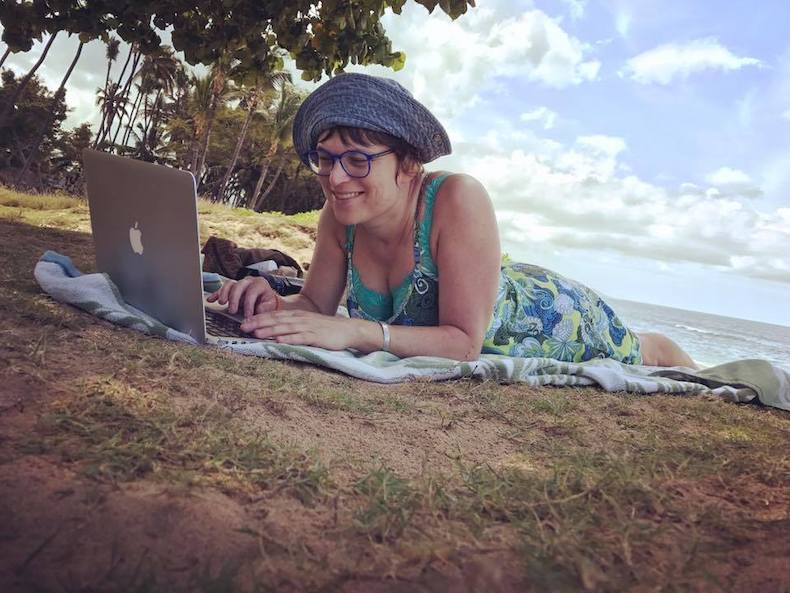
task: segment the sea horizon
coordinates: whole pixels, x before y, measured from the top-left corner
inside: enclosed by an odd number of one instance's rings
[[[655,331],[667,335],[687,351],[692,358],[703,366],[711,366],[738,359],[757,358],[766,360],[790,371],[790,326],[648,303],[608,297],[608,301],[626,325],[637,332]]]
[[[604,296],[607,302],[611,301],[619,303],[625,303],[639,305],[645,305],[658,308],[669,309],[680,312],[697,314],[702,315],[709,315],[714,317],[730,319],[738,321],[745,321],[753,323],[779,327],[786,329],[790,329],[790,323],[782,323],[768,322],[763,320],[746,317],[738,317],[731,315],[727,315],[705,311],[701,311],[693,309],[687,309],[679,307],[641,301],[610,296]]]

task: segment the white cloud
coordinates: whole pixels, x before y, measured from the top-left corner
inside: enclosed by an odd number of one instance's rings
[[[540,10],[530,9],[514,15],[512,3],[494,0],[469,11],[460,19],[453,21],[440,10],[428,16],[424,8],[414,3],[406,4],[401,15],[386,14],[382,21],[393,43],[393,48],[405,51],[407,56],[406,68],[396,73],[382,67],[352,67],[348,69],[392,77],[406,86],[441,119],[448,119],[478,104],[481,93],[504,91],[503,79],[525,81],[553,88],[564,88],[597,79],[600,62],[591,57],[594,48],[567,33],[558,22]]]
[[[557,120],[558,114],[545,106],[541,106],[533,110],[520,114],[521,121],[528,122],[537,122],[541,124],[544,130],[553,128]]]
[[[782,118],[786,119],[786,120],[790,121],[790,108],[782,113]]]
[[[767,160],[762,170],[763,188],[766,193],[786,205],[790,199],[790,152],[774,154]]]
[[[577,20],[581,19],[584,15],[587,3],[587,0],[562,0],[567,5],[568,9],[568,13],[572,20]]]
[[[704,179],[713,187],[708,190],[710,197],[723,197],[721,196],[733,197],[742,196],[740,197],[754,198],[762,196],[763,192],[757,183],[756,184],[748,174],[740,170],[727,167],[722,167],[708,174]]]
[[[94,132],[99,119],[98,110],[95,104],[96,97],[95,88],[103,85],[106,68],[106,61],[104,57],[104,45],[99,41],[92,41],[84,46],[80,58],[68,82],[66,89],[66,101],[70,109],[64,126],[70,128],[87,121],[93,123]],[[62,33],[54,42],[45,60],[35,74],[53,92],[58,88],[65,73],[76,52],[79,41],[75,36],[69,37]],[[41,55],[43,44],[37,41],[29,52],[22,54],[12,54],[4,66],[12,68],[18,75],[25,74]]]
[[[752,184],[752,180],[750,176],[744,172],[740,170],[727,167],[721,167],[721,168],[707,175],[705,179],[709,184],[720,186]]]
[[[484,145],[463,145],[454,158],[453,167],[478,177],[486,186],[497,209],[504,250],[512,253],[557,252],[578,249],[591,254],[610,253],[672,264],[688,262],[746,276],[790,282],[790,207],[764,214],[742,199],[744,192],[759,191],[749,175],[738,169],[723,167],[711,172],[703,185],[685,182],[675,191],[647,182],[632,174],[619,158],[628,147],[622,138],[603,135],[581,136],[571,146],[547,141],[501,126],[491,132]]]
[[[577,139],[577,143],[588,147],[605,155],[614,157],[627,148],[626,142],[623,138],[604,135],[596,135],[582,136]]]
[[[71,128],[86,122],[91,124],[93,132],[97,131],[101,118],[100,110],[96,105],[96,89],[104,86],[107,68],[106,45],[99,40],[93,40],[84,45],[80,58],[66,86],[67,92],[66,98],[69,111],[64,127]],[[64,33],[60,33],[36,74],[51,91],[57,89],[76,52],[79,42],[76,35],[68,36]],[[43,48],[44,43],[36,42],[30,52],[10,55],[3,67],[11,67],[17,74],[26,73],[39,57]],[[129,46],[122,42],[117,60],[114,62],[111,74],[112,79],[117,79],[120,74],[127,56]],[[168,32],[160,32],[164,44],[170,44],[170,38]]]
[[[758,108],[758,99],[756,90],[751,90],[746,93],[742,99],[736,101],[737,115],[737,120],[741,126],[746,129],[750,128],[754,119],[755,110]]]
[[[668,84],[677,78],[685,79],[694,73],[710,69],[729,71],[736,70],[748,66],[761,66],[762,62],[758,59],[750,57],[738,57],[714,38],[705,38],[691,41],[684,44],[673,43],[665,44],[644,52],[628,60],[626,65],[620,72],[620,76],[626,76],[642,84]]]
[[[622,38],[626,38],[630,30],[632,19],[631,15],[625,11],[621,11],[616,14],[615,19],[615,28]]]

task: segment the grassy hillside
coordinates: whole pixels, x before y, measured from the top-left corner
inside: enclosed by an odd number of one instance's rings
[[[46,248],[64,252],[86,272],[94,268],[86,204],[70,197],[26,195],[0,190],[0,591],[470,591],[713,591],[790,591],[790,416],[783,412],[700,397],[639,396],[605,393],[595,389],[541,389],[468,380],[384,386],[371,384],[310,366],[263,360],[157,340],[111,325],[47,298],[31,278],[35,262]],[[257,215],[205,203],[200,206],[201,234],[228,237],[245,246],[276,246],[308,262],[316,216]]]
[[[301,263],[310,261],[318,217],[318,211],[288,216],[277,213],[256,213],[247,209],[233,209],[201,199],[198,204],[200,237],[202,243],[212,235],[230,239],[243,247],[253,247],[258,246],[283,250],[290,254]],[[14,191],[0,186],[0,218],[39,227],[45,227],[90,233],[90,219],[87,202],[70,196],[55,194],[30,195]]]

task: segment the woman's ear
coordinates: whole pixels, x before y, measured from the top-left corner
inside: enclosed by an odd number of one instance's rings
[[[406,186],[411,182],[415,175],[413,168],[407,168],[401,165],[399,165],[396,171],[395,181],[397,186],[401,187],[401,179]]]
[[[422,171],[423,167],[421,163],[407,156],[399,161],[395,179],[398,184],[401,172],[407,178],[407,182],[410,183],[413,177],[417,176]]]

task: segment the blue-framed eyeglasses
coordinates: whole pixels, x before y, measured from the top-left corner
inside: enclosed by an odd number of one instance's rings
[[[355,150],[346,151],[341,154],[333,154],[321,149],[308,151],[305,155],[311,170],[316,174],[320,176],[329,176],[333,168],[336,161],[340,162],[342,168],[350,178],[365,178],[370,172],[371,166],[371,162],[378,158],[394,152],[394,150],[390,149],[374,154],[369,154]]]

